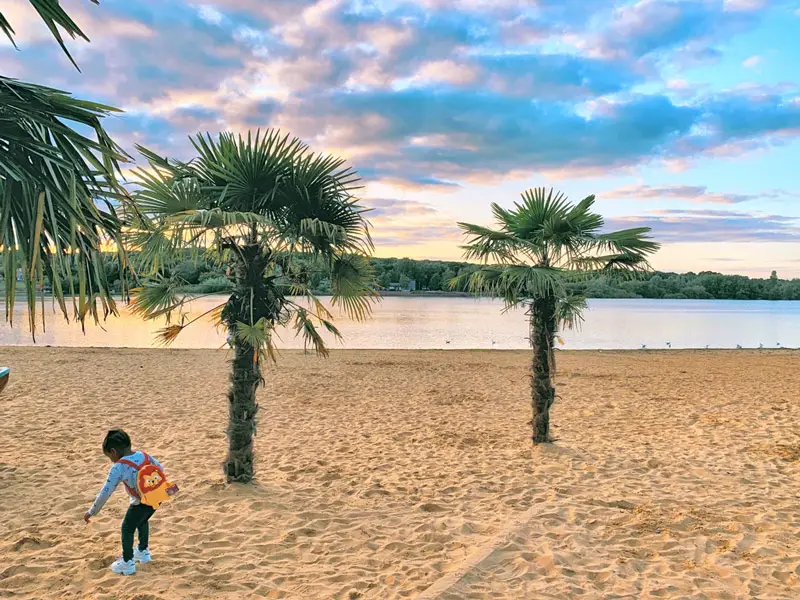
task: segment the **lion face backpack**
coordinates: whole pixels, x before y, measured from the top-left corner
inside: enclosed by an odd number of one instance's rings
[[[151,461],[149,456],[144,453],[144,460],[140,466],[128,459],[121,459],[117,462],[133,467],[137,471],[136,484],[137,490],[132,490],[127,484],[123,482],[129,493],[139,498],[141,503],[156,509],[163,503],[171,500],[178,491],[177,485],[168,482],[163,470]]]

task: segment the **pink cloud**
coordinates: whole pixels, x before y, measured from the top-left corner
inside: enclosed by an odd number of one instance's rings
[[[763,62],[763,57],[755,55],[748,58],[742,62],[742,65],[747,68],[754,68],[758,66]]]

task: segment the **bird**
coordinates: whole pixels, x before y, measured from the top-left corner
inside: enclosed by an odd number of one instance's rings
[[[446,340],[446,344],[450,344],[451,342],[450,340]]]
[[[779,348],[781,348],[781,343],[779,342],[777,342],[776,345]]]
[[[642,344],[641,347],[642,351],[643,350],[647,348],[646,344]]]
[[[666,346],[671,349],[672,345],[670,341],[666,342]]]
[[[709,344],[705,345],[705,349],[709,349],[709,345],[707,345]]]
[[[760,343],[759,345],[759,349],[763,349],[764,345],[763,347],[763,343]]]
[[[742,346],[738,344],[736,345],[737,349],[742,349]]]

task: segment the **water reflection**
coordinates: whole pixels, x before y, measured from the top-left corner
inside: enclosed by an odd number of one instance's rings
[[[800,347],[800,302],[653,300],[592,300],[581,332],[564,332],[565,349],[610,349],[667,348],[668,341],[672,348],[715,348]],[[502,302],[464,298],[423,298],[389,297],[376,306],[372,319],[362,323],[350,321],[336,309],[337,324],[346,339],[340,344],[327,335],[323,335],[332,347],[356,349],[491,349],[527,349],[527,323],[521,311],[502,312]],[[69,324],[48,309],[47,330],[37,334],[37,344],[57,346],[156,347],[155,333],[165,323],[143,322],[122,306],[121,315],[102,323],[102,328],[87,323],[85,336],[79,325]],[[218,348],[226,342],[224,332],[218,331],[208,322],[201,321],[184,331],[172,346],[180,348]],[[15,307],[15,328],[0,324],[0,345],[32,345],[23,306]],[[279,331],[278,347],[302,349],[303,343],[292,330]],[[190,308],[196,316],[220,303],[221,299],[211,297],[196,301]]]

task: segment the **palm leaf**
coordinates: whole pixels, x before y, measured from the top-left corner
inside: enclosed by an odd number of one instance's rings
[[[126,156],[101,127],[101,119],[115,109],[76,99],[62,91],[0,77],[0,245],[4,253],[2,272],[6,283],[6,316],[11,322],[16,295],[16,274],[21,268],[31,331],[35,340],[36,318],[36,290],[42,291],[45,275],[50,282],[54,296],[65,318],[70,319],[65,298],[73,298],[73,317],[83,323],[88,315],[96,321],[117,310],[103,271],[99,247],[104,243],[116,244],[120,255],[120,264],[127,269],[122,247],[119,220],[107,200],[122,197],[122,191],[116,181],[118,165]],[[68,122],[79,123],[95,133],[92,138],[66,126]]]
[[[79,27],[61,7],[58,0],[29,0],[30,4],[37,12],[72,64],[79,70],[76,63],[66,47],[60,29],[61,29],[74,40],[77,36],[88,42],[90,40]],[[14,38],[15,32],[8,20],[0,12],[0,29],[16,47]],[[99,4],[99,0],[89,0],[95,4]]]

